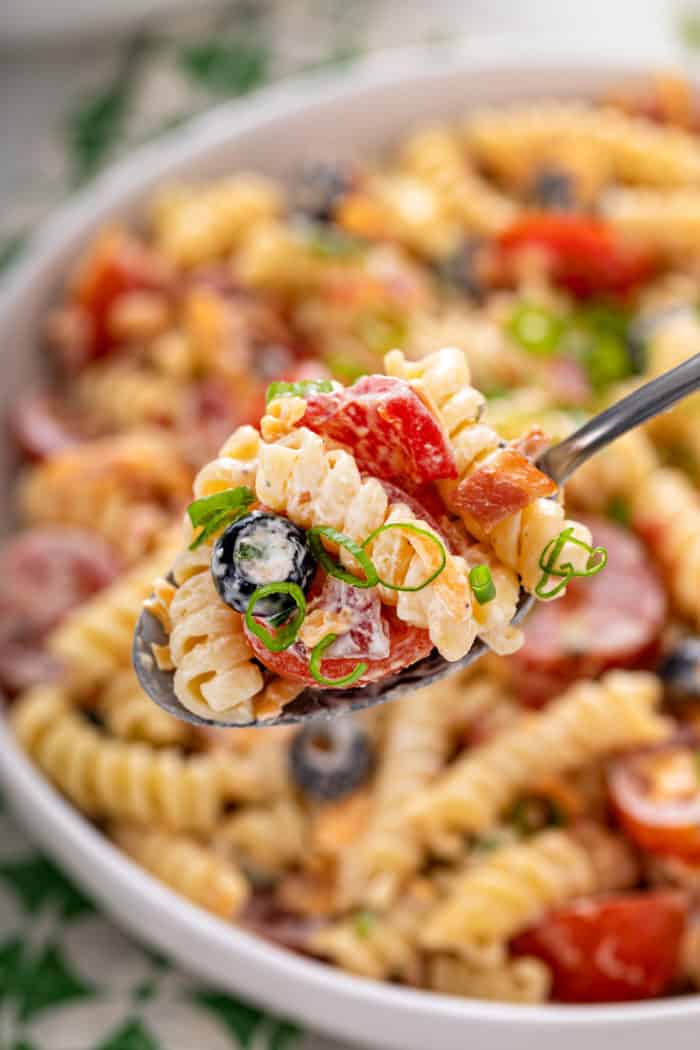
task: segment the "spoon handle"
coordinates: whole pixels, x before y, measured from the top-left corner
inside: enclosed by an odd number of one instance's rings
[[[563,484],[588,458],[623,434],[673,406],[677,402],[700,388],[700,353],[635,391],[603,412],[594,417],[563,441],[547,450],[539,459],[538,466],[558,484]]]

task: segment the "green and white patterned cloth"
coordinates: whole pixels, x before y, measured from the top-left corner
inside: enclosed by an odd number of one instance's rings
[[[372,48],[410,43],[440,44],[475,25],[474,12],[504,17],[505,6],[417,0],[241,0],[197,9],[196,13],[168,20],[168,26],[144,24],[125,41],[79,55],[79,62],[64,61],[61,101],[66,106],[55,126],[34,131],[30,171],[19,168],[8,186],[12,201],[0,194],[0,269],[19,253],[27,231],[76,186],[82,185],[107,163],[222,100],[242,96],[272,79],[304,70],[346,65]],[[331,1042],[201,984],[120,933],[51,862],[27,841],[4,810],[0,810],[0,1050],[334,1050]],[[687,51],[700,49],[700,15],[690,15],[682,27]],[[31,58],[21,57],[14,68],[31,76]],[[18,105],[15,121],[24,137],[23,115]],[[670,37],[675,30],[667,22],[656,29]],[[9,148],[3,163],[12,161]]]
[[[66,877],[19,832],[5,809],[0,810],[0,1050],[313,1050],[330,1050],[330,1043],[305,1038],[296,1026],[204,985],[178,971],[165,960],[120,933]]]

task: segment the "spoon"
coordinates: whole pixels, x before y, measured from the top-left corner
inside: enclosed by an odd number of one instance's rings
[[[320,714],[332,715],[355,711],[400,697],[416,689],[427,686],[471,665],[487,651],[485,643],[478,639],[461,661],[448,662],[435,650],[415,664],[381,680],[359,688],[329,689],[307,687],[277,715],[242,723],[202,718],[184,707],[173,692],[173,672],[158,670],[152,655],[152,643],[162,644],[168,641],[160,622],[144,609],[137,623],[133,645],[133,663],[140,683],[152,700],[167,712],[180,719],[199,726],[233,727],[268,726],[300,722]],[[664,411],[700,388],[700,353],[674,369],[645,385],[590,420],[562,442],[548,449],[538,460],[538,467],[560,486],[591,456],[625,433]],[[513,624],[519,624],[528,615],[536,599],[521,589]]]

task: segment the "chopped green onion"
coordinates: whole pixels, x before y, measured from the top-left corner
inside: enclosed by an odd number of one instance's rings
[[[405,320],[397,314],[387,311],[367,312],[359,315],[353,325],[353,333],[372,355],[381,357],[394,348],[403,346],[406,341],[407,328]]]
[[[330,526],[316,526],[308,531],[307,536],[308,543],[315,558],[322,566],[327,574],[359,588],[367,588],[376,586],[379,580],[375,567],[364,549],[364,545],[360,546],[349,537]],[[321,542],[321,536],[345,549],[356,559],[365,574],[363,579],[351,573],[335,562]]]
[[[305,398],[310,394],[316,392],[333,392],[332,382],[326,378],[317,380],[303,380],[296,382],[275,381],[269,384],[266,393],[266,405],[276,398],[294,396]]]
[[[473,567],[470,571],[469,576],[469,582],[477,602],[482,605],[489,603],[496,597],[496,589],[489,566],[481,564]]]
[[[536,596],[542,599],[554,598],[563,591],[572,578],[593,576],[600,572],[607,563],[607,550],[603,547],[593,547],[574,537],[574,527],[570,526],[547,544],[540,555],[539,564],[543,574],[535,589]],[[589,556],[585,570],[576,570],[571,562],[556,564],[567,542],[582,548],[588,552]],[[549,591],[544,590],[551,576],[560,577],[560,582]]]
[[[310,656],[309,669],[313,677],[320,685],[332,687],[342,687],[351,685],[358,680],[367,669],[368,665],[364,662],[359,662],[350,673],[339,678],[333,679],[325,677],[321,672],[321,662],[325,652],[337,638],[336,634],[331,633],[322,638],[313,649]]]
[[[249,488],[243,486],[226,490],[193,501],[186,509],[193,527],[203,527],[202,531],[197,535],[190,545],[190,550],[194,550],[203,542],[226,525],[231,524],[248,511],[251,504],[255,502],[255,495]]]
[[[631,527],[631,511],[629,506],[623,499],[615,498],[608,503],[607,512],[607,517],[612,521],[626,528]]]
[[[623,341],[613,333],[601,333],[592,335],[590,344],[584,356],[583,361],[590,383],[594,390],[599,391],[605,390],[609,386],[626,378],[633,374],[629,354]]]
[[[356,914],[353,921],[353,925],[356,935],[362,939],[366,939],[370,936],[375,923],[375,916],[369,911],[363,910]]]
[[[306,244],[312,254],[324,259],[345,258],[355,257],[366,250],[365,243],[354,237],[350,236],[342,230],[326,223],[307,222],[299,225]]]
[[[534,304],[522,303],[515,311],[507,322],[506,329],[510,336],[524,349],[530,353],[547,356],[556,353],[565,327],[563,320],[547,308]]]
[[[264,585],[256,589],[251,595],[245,615],[245,622],[250,632],[262,641],[268,650],[272,652],[280,652],[290,647],[295,641],[306,614],[306,600],[303,592],[297,584],[288,582],[277,582]],[[294,601],[297,606],[297,611],[292,619],[272,635],[265,627],[254,619],[254,608],[258,601],[272,594],[288,594]]]
[[[332,373],[344,383],[350,385],[368,373],[368,369],[347,354],[339,353],[326,358],[326,362]]]
[[[441,561],[437,569],[425,580],[417,586],[400,586],[387,581],[377,575],[377,582],[388,589],[396,591],[412,593],[421,591],[436,579],[446,567],[447,555],[445,547],[441,540],[430,531],[410,523],[392,522],[383,525],[374,530],[363,542],[362,547],[365,548],[380,534],[391,529],[398,528],[428,538],[439,548]]]
[[[521,836],[526,837],[541,830],[545,827],[564,827],[567,823],[566,815],[556,801],[546,796],[532,795],[525,795],[515,802],[506,818],[506,822],[512,826]]]

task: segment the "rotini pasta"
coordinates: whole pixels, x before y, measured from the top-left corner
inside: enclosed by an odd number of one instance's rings
[[[433,188],[444,209],[470,231],[492,234],[500,232],[513,220],[515,213],[513,201],[501,194],[471,167],[457,137],[444,128],[437,127],[417,134],[406,140],[400,158],[402,169],[420,179]]]
[[[191,732],[188,724],[178,720],[155,705],[143,691],[133,671],[131,667],[117,672],[103,685],[96,703],[96,710],[110,733],[121,739],[139,741],[158,747],[187,746],[191,740]]]
[[[497,452],[502,444],[497,433],[485,424],[478,423],[483,407],[483,398],[470,385],[470,375],[465,356],[453,348],[447,348],[413,363],[407,362],[400,351],[391,351],[384,362],[388,374],[417,383],[435,406],[453,444],[460,480],[467,478],[477,466],[482,468],[489,455]],[[533,592],[542,576],[540,558],[547,545],[565,529],[573,528],[572,537],[590,546],[591,534],[583,525],[565,519],[563,507],[559,503],[540,497],[518,512],[509,516],[480,539],[487,539],[504,565],[517,572],[525,588]],[[571,562],[577,570],[584,569],[587,556],[583,550],[569,543],[564,547],[565,559]],[[455,486],[454,482],[440,482],[445,502],[450,503]],[[476,528],[471,515],[465,522],[470,531]]]
[[[603,109],[576,102],[544,102],[498,110],[483,110],[470,115],[465,127],[466,143],[477,160],[502,177],[518,177],[524,162],[532,165],[555,156],[558,148],[586,142],[607,162],[612,176],[620,180],[667,189],[697,185],[700,181],[700,149],[694,136],[684,131],[659,127],[647,120],[629,116],[613,109]]]
[[[487,830],[523,788],[550,774],[579,768],[621,748],[630,748],[656,742],[668,734],[668,723],[653,711],[661,697],[661,685],[650,673],[618,671],[609,673],[599,682],[581,682],[540,713],[522,716],[511,729],[507,729],[476,750],[467,752],[433,785],[427,788],[409,807],[413,821],[431,835],[441,830],[477,833]]]
[[[12,714],[14,728],[22,744],[48,777],[85,813],[98,818],[108,817],[161,826],[174,830],[210,831],[221,814],[226,795],[223,758],[217,754],[185,757],[175,750],[153,749],[143,743],[122,741],[105,736],[86,722],[79,713],[70,709],[63,694],[48,687],[26,695],[17,704]]]
[[[644,485],[637,492],[633,505],[635,526],[647,540],[652,551],[666,575],[670,592],[679,610],[696,625],[700,625],[700,499],[694,487],[680,471],[661,469],[650,475]]]
[[[171,523],[174,509],[183,502],[189,490],[191,475],[170,439],[155,428],[144,428],[68,448],[31,470],[20,486],[19,503],[21,513],[31,523],[54,523],[78,525],[98,532],[131,562],[157,546],[161,534]]]
[[[158,552],[134,566],[130,571],[76,610],[58,627],[49,640],[49,648],[66,666],[72,682],[78,688],[87,689],[111,677],[114,673],[130,666],[133,632],[143,603],[149,595],[159,573],[166,572],[179,546],[176,530],[172,530],[162,537]]]
[[[140,865],[175,891],[206,910],[225,919],[232,919],[241,911],[249,895],[249,888],[244,876],[230,861],[222,859],[213,851],[189,838],[154,829],[126,824],[117,824],[110,829],[110,835],[114,842]]]
[[[305,429],[301,429],[274,443],[261,445],[256,490],[260,501],[273,510],[282,511],[294,522],[304,527],[321,524],[340,530],[356,542],[362,543],[370,533],[384,524],[407,523],[429,530],[424,522],[416,520],[409,508],[400,504],[391,505],[383,487],[375,478],[362,479],[352,456],[342,450],[328,451],[322,439]],[[457,659],[469,650],[480,627],[476,606],[468,583],[466,565],[463,559],[448,554],[446,568],[434,582],[417,593],[398,593],[380,587],[383,601],[395,605],[400,619],[429,630],[432,641],[447,659]],[[383,578],[397,584],[417,585],[433,567],[435,546],[407,532],[392,531],[379,536],[372,544],[369,552]],[[498,606],[490,611],[490,624],[509,624],[515,609],[518,585],[503,572],[500,582]],[[505,651],[514,641],[509,634],[502,644]]]
[[[536,958],[525,957],[509,961],[500,967],[480,969],[468,964],[462,959],[446,955],[437,955],[428,961],[428,988],[442,994],[496,1001],[529,1004],[543,1003],[547,1000],[551,984],[551,974],[545,963]]]
[[[374,796],[374,806],[366,830],[354,850],[342,858],[341,889],[347,901],[384,909],[393,901],[406,877],[418,868],[421,860],[421,848],[406,818],[406,809],[412,795],[427,786],[443,767],[451,741],[451,706],[448,694],[452,687],[450,682],[417,691],[400,708],[396,707],[390,712],[381,766],[378,772]]]
[[[428,950],[464,951],[464,945],[503,942],[540,917],[546,909],[578,897],[623,887],[633,883],[636,872],[627,845],[600,828],[588,829],[585,846],[575,833],[556,830],[545,831],[525,842],[495,850],[479,864],[469,867],[456,881],[446,899],[437,903],[420,930],[420,943]],[[610,853],[616,853],[615,863],[611,864]],[[590,836],[592,829],[595,835],[595,848]],[[603,860],[598,859],[602,850]]]
[[[214,183],[205,190],[189,186],[175,186],[161,192],[154,201],[152,216],[157,245],[165,258],[176,265],[188,267],[225,255],[240,243],[258,224],[274,217],[280,209],[281,203],[277,188],[269,181],[257,175],[240,175]]]

